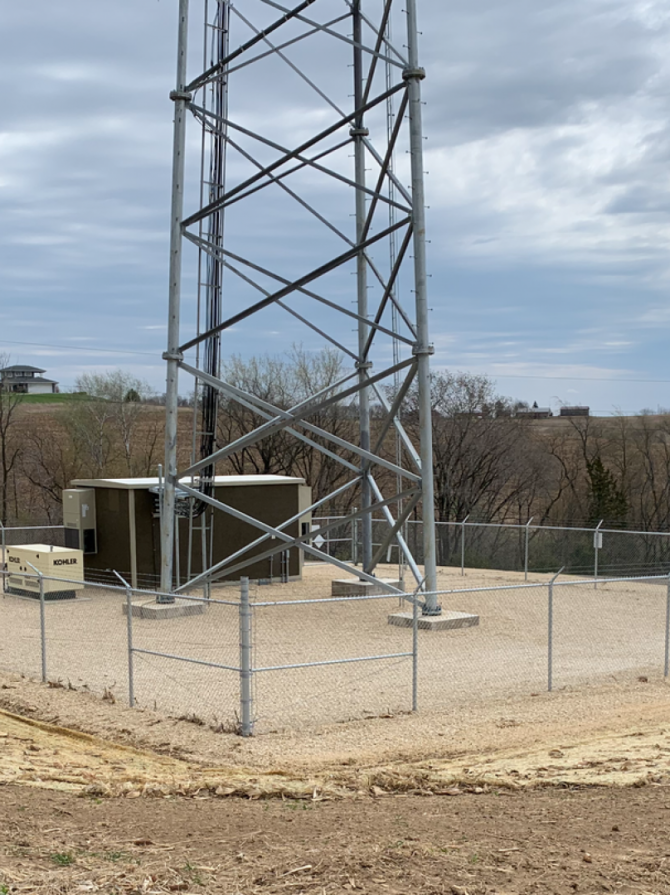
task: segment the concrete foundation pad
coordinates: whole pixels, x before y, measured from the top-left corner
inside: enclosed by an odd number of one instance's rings
[[[133,602],[131,606],[132,618],[160,620],[185,617],[203,614],[205,607],[204,602],[179,599],[172,603],[158,603],[154,601]],[[128,615],[127,603],[123,603],[123,614]]]
[[[344,579],[333,579],[331,585],[331,596],[356,596],[375,595],[387,593],[391,594],[384,585],[389,585],[402,591],[404,588],[403,582],[397,579],[378,579],[378,583],[374,583],[353,578],[348,578]]]
[[[438,616],[426,616],[419,614],[418,621],[419,629],[432,631],[451,630],[478,626],[480,620],[478,615],[462,612],[445,610]],[[392,625],[411,628],[413,624],[413,614],[410,610],[391,614],[388,617],[388,623]]]

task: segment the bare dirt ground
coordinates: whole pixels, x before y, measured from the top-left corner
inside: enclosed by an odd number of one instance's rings
[[[337,803],[255,802],[236,800],[111,801],[79,800],[58,793],[9,787],[2,790],[2,871],[5,891],[139,893],[191,892],[249,895],[256,893],[324,893],[345,892],[437,895],[443,893],[479,895],[535,893],[615,893],[660,895],[670,891],[667,857],[668,792],[659,789],[615,790],[556,790],[507,794],[496,792],[450,798],[411,796]]]
[[[378,718],[308,731],[269,735],[247,740],[153,712],[132,710],[85,693],[41,685],[7,673],[0,678],[0,892],[223,893],[230,895],[289,892],[317,895],[336,892],[501,895],[532,893],[612,892],[628,895],[664,895],[670,891],[668,823],[670,816],[670,701],[667,687],[646,682],[511,701],[487,713]]]

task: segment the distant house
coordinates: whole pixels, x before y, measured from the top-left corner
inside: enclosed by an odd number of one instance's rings
[[[517,409],[516,415],[521,417],[533,419],[547,419],[552,417],[553,413],[551,409],[547,407],[539,407],[536,401],[534,402],[531,408],[526,408],[522,407]]]
[[[560,410],[560,417],[568,417],[583,416],[588,417],[590,414],[590,408],[587,406],[563,406]]]
[[[59,392],[58,382],[44,378],[40,374],[47,372],[42,369],[27,365],[13,365],[0,370],[0,388],[4,391],[23,394],[51,394]]]

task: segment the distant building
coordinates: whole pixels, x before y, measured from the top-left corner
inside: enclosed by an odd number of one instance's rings
[[[516,415],[521,417],[533,419],[547,419],[552,417],[553,413],[551,409],[547,407],[539,407],[536,401],[534,402],[531,408],[526,408],[522,407],[517,409]]]
[[[590,408],[587,406],[565,406],[560,408],[560,417],[569,417],[582,416],[589,417],[590,413]]]
[[[23,394],[51,394],[59,392],[58,382],[44,378],[40,374],[47,372],[42,369],[27,365],[13,365],[0,370],[0,388],[4,391]]]

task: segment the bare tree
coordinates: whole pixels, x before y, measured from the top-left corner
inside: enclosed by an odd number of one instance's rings
[[[148,472],[154,464],[160,431],[156,414],[145,405],[144,400],[153,394],[147,383],[121,370],[116,370],[101,374],[95,373],[84,374],[77,379],[77,389],[87,397],[72,403],[67,409],[68,425],[84,462],[93,476],[108,475],[120,472],[129,475]]]
[[[528,462],[531,449],[526,421],[514,415],[517,404],[497,394],[489,377],[463,373],[442,372],[434,375],[432,380],[433,438],[436,513],[438,521],[459,521],[471,514],[481,522],[504,521],[515,513],[522,497],[532,486],[538,464]],[[418,415],[412,395],[407,421],[410,426],[418,425]]]
[[[40,515],[51,522],[57,522],[62,514],[62,491],[69,487],[73,479],[86,475],[88,468],[84,461],[84,453],[83,446],[73,435],[67,423],[67,416],[61,413],[55,415],[46,427],[42,417],[37,415],[30,419],[25,429],[21,467],[24,479],[30,484],[35,495],[34,501],[40,509]]]
[[[0,520],[4,526],[8,523],[9,516],[10,494],[12,489],[13,477],[21,452],[21,441],[18,424],[18,410],[24,395],[7,390],[0,384]],[[9,366],[9,355],[0,353],[0,369]]]
[[[343,374],[343,358],[339,353],[327,348],[313,354],[296,345],[283,356],[266,355],[245,360],[235,355],[226,362],[223,372],[224,380],[282,410],[289,409],[315,393],[333,387]],[[307,431],[299,423],[292,427],[305,435],[312,443],[307,443],[283,429],[232,455],[229,460],[232,469],[237,473],[282,474],[303,476],[312,488],[316,500],[335,488],[348,474],[346,468],[334,458],[322,453],[318,447],[333,448],[326,436]],[[221,401],[218,426],[218,439],[221,444],[230,443],[265,422],[267,418],[239,401],[231,399]],[[336,403],[308,416],[308,422],[331,434],[346,437],[351,434],[351,410],[349,406]],[[337,449],[338,456],[348,456],[348,452]]]

